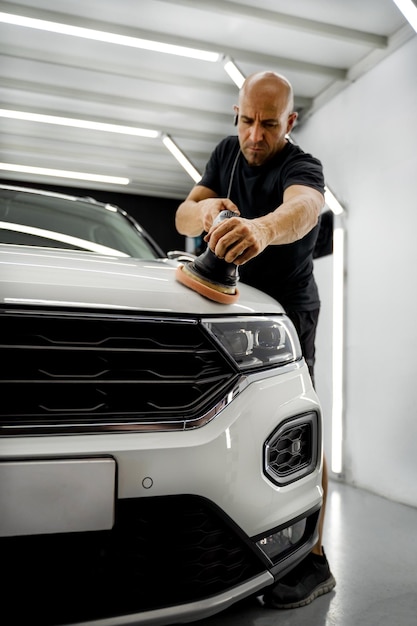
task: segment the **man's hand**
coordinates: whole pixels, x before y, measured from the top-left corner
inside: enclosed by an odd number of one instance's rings
[[[204,239],[208,243],[209,247],[216,256],[223,259],[227,262],[242,265],[257,255],[265,249],[270,242],[272,235],[268,228],[257,219],[250,220],[238,217],[231,217],[211,227]]]
[[[180,204],[176,212],[175,223],[178,232],[184,235],[191,237],[199,236],[204,232],[209,232],[215,219],[222,210],[229,210],[239,215],[240,213],[238,208],[230,199],[224,198],[219,198],[215,192],[201,185],[196,185],[192,190],[184,202]]]
[[[237,206],[230,200],[226,198],[207,198],[199,202],[198,205],[200,212],[204,231],[209,232],[212,227],[213,223],[221,211],[226,210],[232,211],[238,215],[240,214]]]
[[[260,217],[249,220],[245,218],[233,217],[227,219],[209,229],[204,239],[215,254],[227,262],[242,265],[259,254],[269,245],[278,245],[289,244],[301,239],[316,225],[324,202],[324,196],[315,189],[299,185],[293,185],[284,192],[284,202],[274,210]]]

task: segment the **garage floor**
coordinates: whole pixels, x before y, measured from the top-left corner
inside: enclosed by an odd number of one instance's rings
[[[331,592],[317,599],[311,605],[293,610],[279,611],[262,608],[258,600],[245,601],[218,615],[193,623],[194,626],[417,626],[417,509],[398,504],[359,489],[331,481],[330,485],[325,532],[325,548],[331,568],[337,582],[336,588]]]

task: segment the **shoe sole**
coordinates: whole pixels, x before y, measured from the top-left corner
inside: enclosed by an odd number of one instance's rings
[[[288,609],[299,608],[305,606],[309,604],[318,597],[330,592],[336,585],[336,581],[332,574],[328,579],[315,588],[311,594],[306,598],[297,602],[282,604],[276,603],[272,598],[268,598],[265,603],[267,607],[271,608],[280,609]]]

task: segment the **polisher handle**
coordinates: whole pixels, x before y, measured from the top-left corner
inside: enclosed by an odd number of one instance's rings
[[[228,218],[233,217],[238,217],[238,216],[235,212],[228,210],[222,210],[217,216],[212,225],[216,225]]]

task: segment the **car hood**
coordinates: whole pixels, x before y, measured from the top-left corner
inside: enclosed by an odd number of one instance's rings
[[[215,314],[282,313],[283,309],[276,301],[265,294],[242,283],[237,284],[240,295],[236,303],[228,305],[213,302],[176,281],[175,274],[178,263],[169,259],[151,260],[142,260],[99,255],[88,253],[9,245],[0,245],[0,302],[7,304],[35,305],[82,308],[98,308],[166,313],[183,313],[200,315]]]

